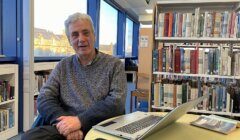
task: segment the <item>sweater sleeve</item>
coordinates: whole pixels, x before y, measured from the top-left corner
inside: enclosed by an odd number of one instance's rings
[[[37,100],[37,105],[39,113],[43,116],[47,123],[51,124],[51,125],[57,122],[56,119],[61,116],[67,116],[72,115],[66,111],[61,107],[60,97],[60,64],[58,64],[54,70],[51,73],[45,85],[41,88],[40,93]]]
[[[118,62],[114,64],[116,64],[113,70],[113,75],[111,80],[110,89],[108,94],[106,98],[102,100],[97,102],[84,112],[78,115],[79,118],[82,124],[83,128],[82,128],[84,132],[88,131],[94,125],[106,119],[116,116],[121,115],[125,113],[125,104],[127,89],[127,83],[124,69],[123,65],[121,61]]]

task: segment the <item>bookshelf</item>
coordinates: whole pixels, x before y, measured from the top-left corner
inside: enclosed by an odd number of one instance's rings
[[[34,63],[34,71],[42,71],[53,70],[57,64],[59,62],[40,62],[38,63]]]
[[[18,134],[18,65],[12,64],[1,64],[0,67],[0,98],[1,96],[0,103],[0,123],[1,121],[0,130],[0,135],[1,139],[7,139],[14,136]]]
[[[213,114],[226,116],[233,117],[240,117],[240,114],[238,113],[224,112],[211,111],[203,110],[193,109],[188,112],[194,113],[209,114]],[[167,110],[170,111],[174,109],[170,107],[160,107],[152,106],[153,110],[154,109],[160,110],[158,109],[163,110]]]
[[[35,77],[34,86],[35,84],[34,89],[34,121],[36,117],[38,113],[37,114],[37,109],[36,102],[39,92],[40,89],[45,83],[48,78],[49,75],[53,69],[54,69],[58,62],[41,62],[37,63],[34,63],[34,69]]]
[[[165,42],[173,42],[171,43],[176,42],[176,43],[183,42],[201,42],[216,43],[216,42],[219,43],[239,43],[240,39],[240,38],[221,38],[217,37],[219,38],[204,37],[198,38],[200,37],[194,37],[188,38],[190,37],[186,38],[188,37],[155,37],[155,40]]]
[[[154,75],[161,75],[174,76],[193,77],[199,77],[212,78],[216,78],[221,79],[219,78],[230,79],[240,79],[240,76],[229,76],[215,75],[201,74],[193,74],[179,73],[164,72],[153,72]]]
[[[236,108],[236,100],[240,100],[228,90],[229,83],[239,83],[240,79],[240,73],[238,72],[240,68],[240,52],[239,48],[240,44],[240,0],[199,0],[177,1],[178,0],[169,1],[163,0],[156,3],[153,17],[154,23],[152,62],[152,88],[150,98],[152,101],[150,104],[151,108],[155,110],[171,110],[175,107],[183,103],[196,98],[208,92],[212,92],[211,97],[203,102],[190,112],[196,113],[215,114],[233,117],[240,117],[240,107],[239,102]],[[183,89],[183,86],[188,85]]]

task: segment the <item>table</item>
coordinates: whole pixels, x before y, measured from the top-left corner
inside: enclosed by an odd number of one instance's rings
[[[186,114],[183,116],[176,122],[170,125],[156,133],[146,138],[146,140],[240,140],[240,128],[239,128],[235,130],[231,133],[227,135],[208,130],[194,126],[190,125],[189,122],[190,122],[197,119],[199,115],[188,114]],[[85,140],[94,140],[97,138],[101,138],[109,140],[120,140],[124,138],[122,138],[105,133],[94,129],[91,129],[87,134],[85,138]],[[163,115],[167,113],[157,112],[150,112],[153,114],[162,115]],[[113,119],[115,118],[110,118]]]

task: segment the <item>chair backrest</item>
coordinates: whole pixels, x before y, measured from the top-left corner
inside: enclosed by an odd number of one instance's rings
[[[136,90],[133,91],[133,94],[136,94],[134,95],[139,97],[137,98],[144,99],[148,99],[149,94],[150,90],[148,89],[148,85],[149,75],[144,73],[137,73],[136,80]],[[136,95],[137,94],[139,95]]]
[[[147,80],[150,80],[149,75],[144,73],[137,73],[136,80],[136,89],[132,91],[131,90],[130,106],[130,112],[132,112],[132,105],[133,107],[132,101],[132,97],[135,97],[135,107],[136,105],[137,107],[136,102],[139,102],[141,99],[141,101],[145,101],[145,103],[145,104],[149,104],[147,103],[146,102],[146,101],[149,102],[149,98],[150,90],[148,88],[149,81]],[[147,108],[146,112],[148,110]],[[140,105],[141,107],[141,104]]]

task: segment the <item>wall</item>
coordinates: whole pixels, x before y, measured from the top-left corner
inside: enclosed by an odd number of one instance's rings
[[[139,55],[138,59],[139,59],[138,73],[141,73],[149,77],[147,79],[144,77],[139,76],[138,81],[138,88],[144,89],[148,89],[150,92],[151,84],[151,80],[152,66],[151,61],[152,63],[152,55],[153,33],[152,28],[140,28],[139,37],[140,37],[139,42]],[[148,42],[146,46],[142,44],[141,37],[145,37],[149,40],[144,43]]]

